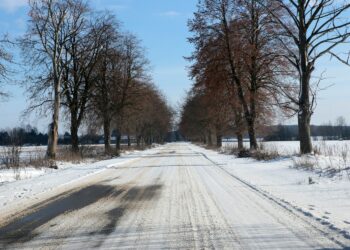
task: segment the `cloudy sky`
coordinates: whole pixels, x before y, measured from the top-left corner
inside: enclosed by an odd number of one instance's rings
[[[117,17],[123,24],[124,29],[131,31],[141,39],[151,62],[153,78],[155,82],[168,98],[171,104],[175,105],[183,99],[186,90],[190,88],[192,82],[188,79],[186,68],[188,62],[182,57],[190,55],[191,48],[186,39],[189,35],[187,27],[187,20],[191,17],[196,5],[196,0],[91,0],[91,4],[95,9],[102,10],[107,9],[115,13]],[[329,62],[329,58],[324,58],[319,65],[317,75],[324,71],[326,78],[322,86],[332,86],[320,93],[317,109],[312,121],[313,124],[320,124],[333,120],[342,115],[350,122],[350,111],[348,107],[350,103],[350,69],[335,62]],[[13,37],[23,34],[26,28],[27,14],[26,0],[0,0],[0,34],[8,33]],[[26,97],[23,89],[17,86],[11,86],[7,88],[13,96],[6,102],[0,102],[0,128],[10,127],[30,122],[19,118],[26,105]],[[44,118],[32,117],[30,121],[41,130],[45,129],[46,123]]]

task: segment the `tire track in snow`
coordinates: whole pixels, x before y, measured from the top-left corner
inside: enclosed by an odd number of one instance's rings
[[[289,203],[276,197],[265,191],[253,185],[223,168],[222,165],[216,162],[211,159],[205,154],[194,150],[194,152],[202,156],[216,167],[232,178],[239,182],[261,197],[269,201],[288,212],[293,216],[304,222],[305,224],[310,226],[329,240],[333,242],[340,247],[344,249],[350,249],[350,237],[346,231],[336,228],[332,225],[330,226],[324,225],[318,220],[309,213],[306,213],[298,208],[296,208]],[[269,211],[265,210],[265,211],[273,216]],[[293,233],[298,235],[298,232],[293,232]],[[261,205],[259,203],[255,202],[257,205]],[[283,223],[281,219],[279,223]],[[287,226],[293,231],[287,224]]]

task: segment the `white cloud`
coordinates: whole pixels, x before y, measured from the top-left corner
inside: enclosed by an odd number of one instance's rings
[[[22,7],[27,5],[27,0],[0,0],[0,8],[5,10],[9,12],[13,12]]]
[[[176,11],[167,11],[165,12],[160,13],[161,16],[165,16],[170,17],[180,16],[182,14]]]

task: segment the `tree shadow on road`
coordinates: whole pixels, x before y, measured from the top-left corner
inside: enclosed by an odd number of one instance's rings
[[[93,185],[71,193],[61,195],[64,197],[58,196],[55,197],[52,202],[41,207],[37,211],[25,216],[10,223],[0,229],[0,247],[20,242],[23,243],[29,241],[38,235],[35,231],[36,229],[63,214],[78,210],[90,205],[104,198],[117,196],[124,191],[122,190],[116,190],[115,187],[106,185]]]
[[[69,193],[65,193],[59,196],[54,197],[42,206],[38,206],[36,211],[16,220],[11,222],[0,229],[0,249],[7,248],[14,244],[22,244],[30,241],[41,234],[35,230],[61,215],[82,209],[99,201],[106,198],[110,199],[117,198],[115,201],[115,206],[104,214],[107,219],[107,224],[88,234],[91,236],[96,235],[106,236],[113,233],[117,226],[120,220],[128,210],[134,209],[139,202],[147,202],[152,200],[159,196],[162,185],[157,185],[139,186],[133,187],[128,190],[118,189],[114,186],[106,185],[94,185]],[[105,237],[101,237],[94,247],[98,247],[102,245]],[[117,196],[124,193],[121,199]],[[55,237],[47,240],[55,240]],[[66,237],[77,237],[72,235]],[[57,235],[57,239],[61,237]]]

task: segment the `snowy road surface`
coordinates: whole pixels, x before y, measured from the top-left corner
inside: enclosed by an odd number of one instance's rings
[[[29,249],[87,249],[92,248],[117,249],[346,249],[349,241],[316,221],[312,221],[291,208],[283,206],[268,196],[225,171],[222,167],[209,159],[206,155],[196,151],[190,144],[169,144],[159,148],[154,153],[123,165],[110,168],[86,178],[82,181],[54,190],[42,200],[38,200],[27,208],[18,206],[15,217],[2,217],[0,212],[0,249],[24,248]]]

